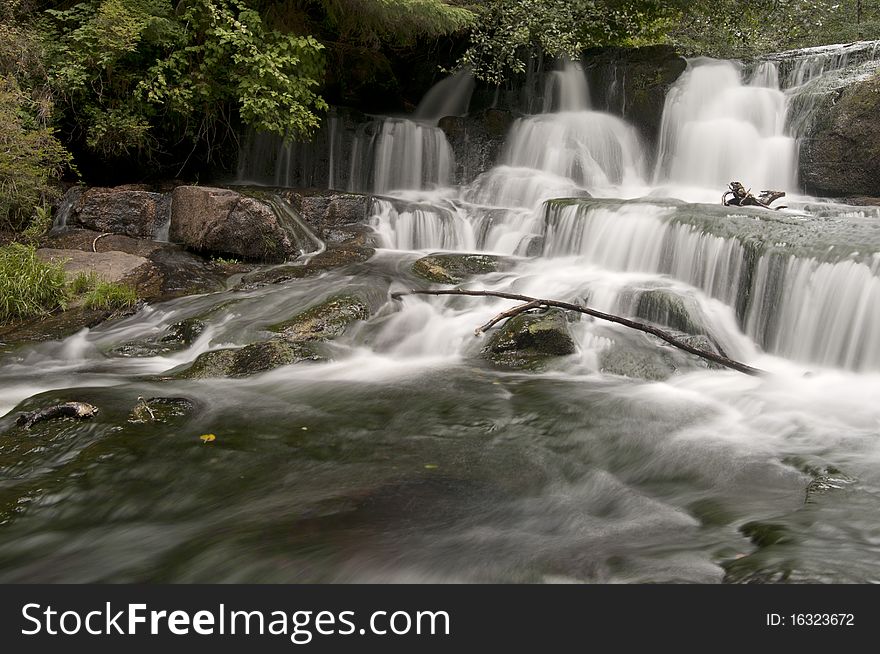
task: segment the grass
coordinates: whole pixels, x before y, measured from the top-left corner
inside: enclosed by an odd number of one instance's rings
[[[72,300],[80,300],[85,308],[112,311],[129,308],[135,305],[138,299],[136,291],[128,285],[103,281],[93,272],[80,272],[71,281],[67,280],[62,262],[46,262],[39,259],[34,246],[16,243],[0,247],[0,324],[15,322],[48,314],[59,309],[65,309]]]
[[[32,246],[13,243],[0,248],[0,323],[4,323],[39,316],[67,306],[68,293],[64,269],[61,263],[45,262],[36,257],[36,249]]]
[[[87,309],[115,310],[128,308],[135,305],[138,299],[136,291],[128,285],[97,280],[93,288],[87,291],[83,297],[83,304]]]

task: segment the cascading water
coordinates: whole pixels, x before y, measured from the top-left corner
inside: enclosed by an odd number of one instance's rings
[[[689,62],[689,68],[669,91],[664,110],[655,180],[659,183],[670,183],[723,190],[731,180],[747,180],[757,189],[795,189],[796,167],[796,143],[793,137],[786,135],[786,96],[776,85],[770,67],[758,68],[751,85],[743,85],[741,70],[735,63],[698,58]]]
[[[592,110],[582,69],[571,61],[541,79],[542,62],[530,66],[535,97],[522,105],[545,111],[514,120],[496,165],[462,189],[450,185],[453,153],[437,122],[443,113],[462,113],[473,84],[466,72],[436,87],[413,116],[329,123],[309,156],[330,164],[327,185],[376,192],[369,218],[379,249],[371,259],[346,268],[291,275],[287,281],[176,299],[67,339],[5,351],[0,368],[0,413],[73,396],[102,405],[98,421],[67,424],[59,434],[0,441],[0,465],[11,473],[0,497],[0,580],[394,581],[865,581],[880,578],[875,552],[880,450],[880,212],[795,196],[792,70],[805,88],[823,80],[816,63],[778,57],[746,69],[734,63],[694,59],[667,99],[657,157],[648,152],[631,125],[611,114]],[[696,344],[770,371],[760,378],[706,367],[704,362],[623,327],[573,317],[566,324],[578,352],[554,360],[547,371],[500,371],[481,358],[489,337],[475,338],[473,329],[514,304],[502,299],[453,297],[388,299],[391,291],[427,286],[413,262],[436,250],[502,255],[459,285],[572,301],[658,325]],[[329,299],[361,297],[372,315],[329,342],[308,342],[309,360],[246,377],[190,380],[174,376],[203,354],[271,340],[284,353],[277,326],[290,320]],[[242,180],[295,185],[315,165],[255,136],[243,153]],[[789,191],[788,211],[720,207],[720,194],[732,180]],[[187,397],[197,409],[185,421],[141,425],[128,414],[140,397]],[[194,341],[169,352],[166,337],[179,325],[202,325]],[[785,540],[757,545],[750,535],[766,523]],[[818,52],[836,67],[854,52]],[[301,235],[303,251],[324,248],[307,230]],[[217,434],[214,447],[197,440],[204,432]],[[0,417],[0,433],[13,422]]]

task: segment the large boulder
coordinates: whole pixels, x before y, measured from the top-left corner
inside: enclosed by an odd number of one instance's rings
[[[81,227],[104,233],[120,234],[136,238],[153,238],[169,219],[170,205],[170,197],[166,194],[134,189],[128,187],[106,188],[97,187],[84,190],[75,186],[68,193],[61,206],[67,205],[66,226]]]
[[[339,242],[345,238],[345,231],[340,228],[352,225],[363,224],[368,220],[371,203],[371,196],[360,194],[318,190],[297,190],[279,189],[278,193],[288,202],[310,229],[324,241]]]
[[[851,84],[826,95],[821,105],[815,112],[816,120],[808,136],[801,141],[799,166],[801,181],[810,192],[833,196],[880,196],[880,73],[870,78]]]
[[[308,343],[293,343],[278,338],[267,341],[255,343],[238,349],[223,349],[206,352],[199,356],[189,368],[171,376],[182,379],[202,379],[222,377],[241,378],[268,371],[280,367],[306,361],[318,361],[322,358],[316,349]]]
[[[278,263],[297,257],[301,252],[292,230],[285,218],[264,202],[229,189],[195,186],[178,186],[172,193],[170,240],[179,243],[197,252],[229,255],[246,260]]]

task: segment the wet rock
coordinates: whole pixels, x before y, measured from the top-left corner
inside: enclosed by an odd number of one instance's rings
[[[875,74],[872,78],[854,83],[828,93],[815,113],[817,118],[807,138],[802,139],[799,152],[800,179],[809,191],[822,195],[841,196],[854,195],[880,197],[880,74]]]
[[[284,283],[292,280],[315,276],[330,270],[364,262],[371,258],[375,252],[374,248],[355,246],[340,246],[329,248],[323,252],[310,258],[304,263],[298,263],[273,267],[269,269],[259,270],[244,276],[239,286],[240,290],[247,290],[270,284]]]
[[[697,313],[696,303],[690,299],[686,301],[683,297],[662,289],[653,289],[639,294],[634,317],[687,334],[698,335],[704,332],[702,327],[694,317]]]
[[[341,243],[347,241],[345,233],[337,231],[344,226],[364,224],[368,220],[371,199],[368,195],[317,190],[292,190],[286,189],[277,191],[287,201],[319,238],[330,243]],[[344,240],[338,240],[341,235]]]
[[[498,365],[518,369],[539,369],[545,366],[552,358],[575,353],[577,348],[570,333],[565,313],[559,310],[553,309],[543,313],[531,313],[521,314],[509,320],[496,332],[492,335],[489,344],[482,350],[482,356]]]
[[[151,398],[138,398],[138,402],[129,414],[128,422],[133,424],[154,423],[167,423],[190,414],[195,408],[195,403],[191,400],[181,397],[153,397]]]
[[[271,207],[259,200],[228,189],[193,186],[179,186],[172,192],[170,239],[198,252],[228,255],[250,261],[272,262],[282,262],[299,256],[300,252],[282,216],[278,215]]]
[[[621,116],[636,126],[647,143],[654,144],[658,139],[666,97],[669,89],[686,69],[687,61],[671,46],[660,45],[640,48],[625,48],[609,47],[585,51],[584,68],[593,94],[592,101],[594,107]]]
[[[152,238],[159,228],[167,222],[170,209],[170,197],[166,194],[157,193],[130,187],[102,188],[98,187],[82,190],[75,187],[67,192],[77,196],[66,219],[67,225],[81,227],[101,232],[110,232],[136,238]]]
[[[280,339],[273,339],[268,341],[252,344],[240,349],[226,349],[207,352],[199,356],[189,368],[172,376],[179,379],[199,379],[223,377],[240,378],[264,372],[283,366],[308,361],[318,361],[324,359],[312,343],[292,342]]]
[[[99,309],[87,309],[83,307],[74,307],[66,311],[13,324],[0,326],[0,348],[9,349],[18,344],[30,342],[38,342],[63,339],[85,328],[93,328],[112,317],[113,312]]]
[[[173,324],[159,337],[126,343],[110,350],[109,355],[114,356],[133,358],[161,356],[190,347],[206,328],[206,323],[200,318],[193,317]]]
[[[502,267],[503,258],[498,256],[478,254],[434,254],[417,260],[412,266],[413,273],[422,278],[432,282],[448,284],[458,284],[475,275],[497,272]]]
[[[289,320],[272,326],[270,330],[279,333],[285,340],[293,342],[322,341],[341,336],[351,324],[360,320],[367,320],[370,316],[370,308],[365,301],[353,295],[341,294],[332,297],[298,314]]]
[[[673,375],[676,371],[674,361],[662,351],[654,351],[630,348],[627,344],[615,344],[600,353],[599,362],[599,369],[603,373],[650,381],[664,381]]]
[[[455,155],[455,168],[453,176],[456,183],[465,184],[471,182],[480,174],[489,170],[495,165],[503,148],[504,138],[515,117],[511,112],[497,109],[488,109],[465,117],[446,116],[440,120],[438,126],[445,133]]]
[[[808,461],[798,456],[793,456],[783,459],[784,463],[793,467],[812,478],[806,487],[804,503],[809,504],[818,503],[824,496],[841,491],[854,484],[857,480],[849,476],[833,465],[817,462]]]

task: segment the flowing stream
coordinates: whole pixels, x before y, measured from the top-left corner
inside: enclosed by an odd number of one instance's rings
[[[797,129],[812,105],[797,100],[839,69],[874,63],[878,48],[845,46],[776,56],[748,69],[734,62],[695,59],[667,95],[657,152],[646,147],[634,125],[593,107],[581,65],[567,61],[546,77],[541,113],[519,117],[511,126],[495,166],[462,186],[451,185],[455,153],[437,123],[443,115],[466,113],[474,82],[466,72],[441,83],[410,117],[372,117],[344,139],[341,119],[333,114],[311,149],[253,135],[242,153],[240,179],[284,186],[314,184],[310,160],[330,161],[327,186],[375,193],[370,220],[379,248],[371,260],[313,278],[173,300],[59,341],[8,349],[0,357],[0,461],[0,581],[334,581],[595,582],[880,581],[880,213],[797,194]],[[410,270],[416,259],[437,251],[499,254],[506,265],[461,285],[572,301],[663,325],[709,342],[731,357],[769,371],[763,378],[718,369],[623,327],[576,318],[570,325],[578,349],[543,372],[502,371],[483,360],[473,329],[514,303],[488,298],[390,298],[390,292],[427,285]],[[330,361],[295,364],[246,378],[195,381],[170,378],[205,352],[264,340],[269,327],[343,290],[367,298],[374,314],[328,345]],[[16,411],[67,398],[91,402],[102,409],[95,421],[65,424],[50,437],[13,431]],[[789,190],[782,212],[721,207],[720,194],[734,178],[753,187]],[[195,410],[164,425],[128,420],[140,397],[186,397]],[[154,347],[174,324],[199,317],[206,327],[182,350]]]

